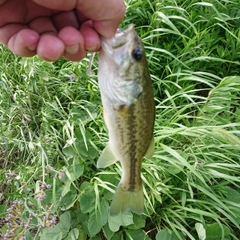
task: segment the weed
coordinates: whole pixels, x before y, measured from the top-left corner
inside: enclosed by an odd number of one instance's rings
[[[156,119],[154,131],[156,148],[152,160],[143,159],[142,174],[145,199],[145,212],[140,216],[127,212],[114,217],[108,215],[109,206],[121,174],[121,168],[119,162],[103,170],[96,169],[97,158],[108,141],[106,128],[103,121],[101,102],[96,76],[87,76],[89,57],[75,64],[62,59],[55,63],[44,62],[37,57],[19,58],[0,45],[0,183],[0,209],[2,238],[9,239],[121,239],[240,239],[240,190],[239,186],[240,178],[240,114],[239,109],[240,93],[240,16],[238,0],[209,0],[204,2],[195,0],[155,0],[151,1],[127,0],[127,13],[121,27],[134,23],[137,31],[144,43],[151,74],[156,105]],[[93,63],[93,72],[97,73],[97,58]]]

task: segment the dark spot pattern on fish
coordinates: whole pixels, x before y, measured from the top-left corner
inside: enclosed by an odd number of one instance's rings
[[[133,191],[135,190],[136,182],[136,165],[137,161],[136,156],[136,140],[137,142],[136,135],[135,122],[136,116],[134,113],[134,105],[133,105],[129,107],[129,112],[132,114],[129,114],[128,120],[128,124],[129,138],[131,142],[130,149],[129,147],[130,155],[130,162],[131,160],[130,167],[130,173],[129,186],[128,191]]]

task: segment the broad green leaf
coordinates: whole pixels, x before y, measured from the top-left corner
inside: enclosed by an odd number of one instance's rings
[[[66,211],[67,210],[73,206],[77,199],[77,196],[76,189],[72,186],[70,191],[63,197],[62,197],[61,201],[63,206],[62,206],[61,210],[62,208],[62,211]]]
[[[50,240],[48,239],[55,240],[62,240],[63,238],[63,233],[60,231],[61,230],[55,227],[56,228],[52,229],[47,228],[42,230],[42,233],[40,233],[40,239],[43,240]]]
[[[79,198],[80,203],[80,207],[82,212],[85,213],[90,212],[94,209],[95,205],[95,200],[96,198],[95,193],[93,189],[91,184],[87,182],[83,182],[80,187],[80,200]]]
[[[74,240],[78,239],[79,235],[79,230],[76,228],[73,229],[72,228],[66,237],[65,240]]]
[[[112,238],[110,239],[113,240],[124,240],[125,236],[125,233],[122,231],[120,231],[116,233],[115,232]]]
[[[74,144],[76,149],[78,153],[81,157],[86,158],[88,157],[88,149],[87,149],[85,144],[84,141],[80,141],[76,140]]]
[[[229,204],[234,205],[235,209],[233,210],[232,210],[234,215],[235,216],[233,216],[236,221],[236,222],[240,224],[240,195],[239,191],[237,191],[229,187],[225,187],[226,190],[225,191],[226,198],[229,202]]]
[[[92,240],[101,240],[103,239],[99,236],[95,236],[90,239]]]
[[[87,155],[88,159],[94,159],[98,157],[98,152],[90,143],[88,146],[88,157]]]
[[[177,167],[175,166],[170,166],[166,168],[166,171],[171,174],[174,175],[175,175],[183,171],[184,167],[185,166],[179,165]]]
[[[201,223],[196,223],[195,225],[196,229],[199,239],[200,240],[205,240],[206,238],[206,231]]]
[[[225,187],[226,191],[225,196],[226,194],[226,198],[230,201],[234,202],[238,204],[240,203],[240,192],[233,189],[229,187]]]
[[[82,138],[83,137],[82,133],[79,133],[79,131],[78,131],[78,135],[77,139],[74,143],[77,153],[84,158],[89,159],[93,159],[97,157],[98,155],[98,151],[93,147],[91,143],[92,136],[87,130],[84,136],[82,139],[78,136],[81,135]]]
[[[228,236],[230,232],[230,229],[226,226],[222,224],[221,227],[218,223],[214,223],[209,225],[206,227],[206,240],[211,240],[222,239],[226,239]]]
[[[81,240],[86,240],[87,238],[87,236],[84,232],[82,228],[83,227],[79,227],[78,229],[79,231],[79,235],[78,239]]]
[[[84,170],[84,166],[79,164],[75,164],[77,165],[71,165],[66,168],[66,172],[67,170],[69,174],[67,175],[70,181],[72,181],[72,182],[76,180],[82,175]]]
[[[81,213],[80,209],[79,208],[76,212],[77,222],[79,222],[81,226],[82,231],[86,236],[88,235],[89,237],[88,222],[89,218],[89,214]]]
[[[66,146],[68,147],[64,147],[62,150],[65,155],[71,157],[77,157],[78,155],[78,154],[72,146]]]
[[[108,221],[109,227],[111,231],[116,232],[119,230],[120,226],[126,226],[130,225],[134,223],[133,220],[133,216],[131,212],[124,212],[126,213],[121,213],[115,216],[109,216]]]
[[[167,229],[162,229],[164,230],[159,231],[156,236],[156,240],[179,240],[179,239],[175,233],[173,232],[170,233]]]
[[[110,230],[109,226],[107,223],[103,228],[104,235],[106,238],[108,240],[112,238],[114,234],[114,232]]]
[[[26,239],[28,240],[29,239],[33,239],[33,233],[32,235],[31,230],[27,230],[25,233]]]
[[[90,217],[88,223],[88,229],[91,237],[95,236],[107,222],[108,218],[108,211],[109,207],[108,202],[104,199],[103,199],[100,204],[100,209],[95,209],[90,213]]]
[[[146,235],[144,231],[140,229],[136,230],[126,230],[126,234],[127,238],[125,239],[130,240],[136,240],[134,239],[140,240],[144,240],[146,239]]]
[[[128,228],[134,230],[140,229],[145,227],[146,223],[146,220],[144,216],[142,215],[135,215],[137,214],[133,215],[133,218],[134,224],[129,225]]]
[[[59,218],[60,219],[58,225],[57,223],[58,228],[62,230],[63,231],[67,232],[70,228],[70,223],[71,225],[70,221],[71,217],[70,219],[70,212],[67,211],[63,213]]]
[[[71,182],[68,178],[64,183],[63,187],[62,188],[61,196],[64,197],[70,190],[71,186]]]

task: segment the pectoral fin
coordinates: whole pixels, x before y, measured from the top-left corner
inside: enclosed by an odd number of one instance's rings
[[[149,145],[149,147],[145,155],[145,158],[150,159],[151,159],[154,153],[155,148],[155,144],[154,139],[153,137]]]
[[[111,149],[109,144],[107,144],[107,145],[101,154],[98,160],[97,164],[97,168],[104,168],[118,161],[114,155]]]

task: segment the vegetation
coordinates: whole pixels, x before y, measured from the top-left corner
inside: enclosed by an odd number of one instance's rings
[[[127,0],[127,13],[121,27],[134,23],[138,32],[144,43],[150,68],[156,104],[155,142],[156,150],[152,159],[143,161],[142,174],[145,198],[145,213],[139,216],[128,212],[116,217],[108,216],[109,206],[120,178],[121,169],[119,162],[103,170],[96,169],[97,158],[108,141],[106,128],[103,121],[101,102],[96,76],[87,76],[89,57],[78,63],[69,62],[63,59],[55,63],[44,62],[37,57],[29,58],[19,58],[0,45],[0,221],[3,239],[110,239],[154,239],[161,240],[194,239],[201,240],[240,239],[240,59],[240,12],[238,0],[208,0],[204,1],[192,0]],[[97,74],[97,57],[92,70]]]

